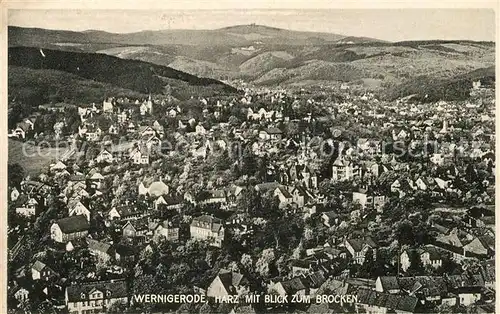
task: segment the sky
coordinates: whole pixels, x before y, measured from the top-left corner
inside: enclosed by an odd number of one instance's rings
[[[461,39],[487,41],[495,41],[495,12],[491,9],[407,9],[335,9],[303,10],[269,9],[231,10],[75,10],[9,9],[8,25],[79,31],[92,29],[118,33],[126,33],[147,30],[174,29],[214,29],[228,26],[254,23],[262,25],[295,30],[326,32],[352,36],[364,36],[390,41],[439,39],[448,40]]]

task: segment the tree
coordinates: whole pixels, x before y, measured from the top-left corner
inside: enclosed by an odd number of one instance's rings
[[[241,123],[240,119],[237,119],[239,118],[233,115],[232,115],[228,118],[228,122],[231,126],[235,126],[235,127],[240,125]]]
[[[240,261],[241,265],[247,270],[251,270],[253,265],[253,261],[251,256],[247,254],[243,254]]]
[[[269,276],[270,264],[271,263],[273,262],[275,258],[274,249],[270,248],[262,251],[261,257],[257,260],[256,265],[256,270],[261,276],[267,278],[265,277]]]
[[[23,167],[19,164],[18,163],[10,164],[9,162],[8,167],[8,185],[11,187],[18,187],[22,181],[24,177],[24,171]]]
[[[364,278],[371,278],[374,271],[374,252],[372,248],[368,248],[365,253],[365,258],[363,263],[359,269],[358,270],[358,276]]]
[[[299,125],[296,123],[294,122],[290,122],[285,125],[285,133],[288,139],[289,138],[293,138],[299,134]]]
[[[413,224],[408,220],[404,220],[395,226],[395,237],[401,245],[411,245],[413,244],[415,240],[415,236],[413,228]]]
[[[416,250],[412,250],[410,254],[410,265],[407,271],[409,275],[417,276],[418,275],[423,275],[424,271],[424,267],[420,256]]]
[[[247,188],[242,191],[240,196],[237,201],[238,206],[237,207],[240,211],[251,214],[255,216],[261,213],[261,198],[259,193],[252,188]]]
[[[242,156],[240,160],[240,171],[242,175],[245,175],[252,176],[255,174],[257,167],[257,160],[255,156],[252,152],[249,145],[244,150],[242,154]]]

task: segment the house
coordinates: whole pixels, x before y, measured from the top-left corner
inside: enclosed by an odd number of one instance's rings
[[[164,135],[164,129],[163,125],[162,125],[157,121],[159,120],[155,120],[153,123],[153,129],[155,130],[159,137],[163,137]]]
[[[207,129],[201,124],[198,124],[195,128],[195,133],[199,135],[205,135],[207,133]]]
[[[108,212],[108,218],[111,220],[117,219],[130,220],[136,219],[141,217],[145,215],[145,213],[134,206],[133,205],[125,204],[126,205],[122,205],[114,207]]]
[[[141,138],[142,137],[147,137],[156,136],[157,132],[156,131],[153,127],[149,126],[140,126],[137,131]]]
[[[302,182],[305,186],[306,188],[315,189],[317,188],[317,183],[318,181],[317,176],[309,167],[305,166],[300,173],[302,177]]]
[[[337,181],[339,181],[350,180],[354,178],[357,172],[355,167],[354,167],[352,163],[346,160],[342,157],[341,156],[337,158],[333,164],[332,169],[332,180]]]
[[[262,193],[266,193],[267,191],[274,190],[280,186],[281,185],[277,182],[263,182],[265,183],[260,183],[255,185],[254,188],[257,192]]]
[[[292,195],[282,186],[278,186],[274,191],[273,195],[278,198],[280,202],[280,206],[284,207],[292,203],[293,199]]]
[[[308,259],[293,259],[289,265],[289,267],[291,267],[292,272],[292,276],[299,276],[303,274],[308,274],[312,273],[314,268],[317,264],[317,261],[315,261]]]
[[[141,164],[139,165],[149,164],[150,160],[150,155],[148,150],[145,146],[140,148],[136,148],[131,151],[129,157],[133,162],[135,164]]]
[[[102,131],[99,127],[95,127],[94,125],[90,126],[89,126],[86,128],[85,137],[88,141],[98,141],[102,133]]]
[[[108,98],[103,101],[103,112],[113,112],[113,100],[112,98]]]
[[[191,238],[201,240],[209,241],[212,246],[221,247],[224,240],[225,233],[224,222],[220,219],[207,215],[203,215],[193,219],[192,223],[190,225],[190,230]]]
[[[454,291],[458,296],[458,300],[460,305],[464,306],[468,306],[476,303],[482,299],[483,292],[483,288],[481,287],[459,287]]]
[[[86,220],[90,222],[90,212],[88,208],[79,201],[78,201],[72,204],[68,204],[68,208],[69,210],[68,215],[71,216],[79,215],[83,215],[88,219]]]
[[[339,225],[341,221],[340,218],[339,214],[334,211],[330,211],[322,213],[321,218],[322,221],[325,226],[330,227],[334,226],[335,225]]]
[[[32,278],[34,280],[39,280],[46,281],[56,275],[56,273],[50,268],[45,264],[42,262],[37,260],[32,266],[31,268]]]
[[[431,162],[439,166],[440,166],[444,165],[445,159],[443,155],[439,153],[434,153],[430,159]]]
[[[79,314],[94,313],[105,311],[111,307],[115,303],[127,304],[129,301],[129,294],[127,285],[124,280],[111,280],[107,281],[91,282],[75,284],[66,287],[65,294],[65,303],[69,313]]]
[[[59,161],[55,164],[50,166],[50,171],[55,172],[63,171],[66,170],[67,166],[61,161]]]
[[[171,221],[165,220],[166,221],[154,223],[151,227],[152,227],[153,232],[153,240],[156,241],[166,240],[169,241],[178,241],[179,239],[179,227],[173,225]]]
[[[207,288],[206,293],[207,297],[215,297],[232,296],[241,295],[246,292],[248,292],[248,281],[242,274],[223,269],[221,269],[217,275]]]
[[[408,277],[386,276],[380,276],[376,281],[375,289],[377,292],[393,294],[399,294],[403,292],[409,293],[422,301],[422,303],[429,302],[433,303],[437,301],[454,302],[448,298],[453,295],[448,292],[453,289],[447,279],[441,276],[414,276]]]
[[[108,133],[110,134],[117,135],[118,133],[118,127],[113,124],[111,124],[108,129]]]
[[[10,194],[10,200],[14,202],[15,201],[17,200],[20,195],[20,193],[16,187],[13,187]]]
[[[89,179],[91,183],[91,187],[95,188],[96,189],[100,189],[103,181],[104,181],[104,177],[101,173],[97,172],[95,172]]]
[[[148,106],[144,103],[142,103],[139,109],[140,110],[140,114],[143,115],[144,115],[149,112]]]
[[[118,262],[127,262],[134,261],[136,256],[138,252],[136,248],[136,247],[121,244],[117,244],[114,246],[115,252],[115,260]]]
[[[411,254],[418,254],[422,263],[424,267],[429,265],[436,269],[442,266],[442,259],[441,254],[437,248],[429,245],[422,248],[415,251],[416,252],[411,252],[407,250],[401,253],[400,257],[400,261],[401,269],[406,272],[411,265]]]
[[[425,181],[421,178],[419,178],[415,181],[415,185],[418,189],[423,190],[427,190],[427,185]]]
[[[159,149],[160,146],[161,148],[161,142],[160,138],[154,135],[151,136],[141,137],[139,144],[142,150],[144,150],[143,153],[147,153],[151,154],[152,149],[153,147]]]
[[[281,296],[302,295],[314,295],[316,292],[326,280],[323,271],[317,271],[307,275],[303,274],[292,278],[287,280],[279,281],[275,283],[271,282],[269,290],[276,293]]]
[[[396,179],[391,185],[391,192],[395,193],[399,191],[401,187],[401,183],[399,179]]]
[[[157,210],[164,205],[168,204],[167,203],[164,197],[162,196],[158,197],[153,203],[154,205],[154,209]]]
[[[89,224],[86,216],[82,215],[77,215],[69,217],[60,219],[52,224],[50,229],[51,235],[51,239],[57,242],[62,243],[66,243],[71,240],[85,237],[88,234]]]
[[[282,134],[283,132],[279,129],[275,127],[270,127],[272,128],[267,128],[259,132],[259,138],[263,140],[281,140],[282,138]]]
[[[127,222],[123,227],[122,231],[123,233],[123,237],[131,238],[142,237],[147,233],[148,229],[148,228],[147,224],[142,221],[127,221]]]
[[[114,160],[112,153],[111,153],[106,149],[105,149],[101,151],[96,158],[97,163],[105,162],[108,163],[112,163]]]
[[[464,253],[467,255],[467,253],[471,253],[475,255],[481,255],[485,256],[489,253],[487,248],[482,242],[479,238],[475,237],[472,241],[468,243],[463,246]]]
[[[418,298],[407,295],[395,295],[376,291],[364,288],[360,288],[357,292],[357,299],[355,304],[356,312],[371,313],[379,313],[383,314],[388,313],[397,313],[401,314],[412,313],[417,313]]]
[[[31,217],[35,215],[36,213],[36,209],[38,205],[39,204],[37,200],[33,198],[29,198],[22,206],[18,207],[17,206],[15,212],[19,215],[21,215],[27,217]]]
[[[14,298],[19,302],[22,303],[20,302],[28,301],[29,299],[29,291],[26,289],[21,287],[21,288],[17,290],[14,294]]]
[[[135,133],[136,131],[136,125],[132,122],[130,122],[127,127],[127,132],[130,133]]]
[[[87,247],[88,245],[86,239],[87,238],[81,238],[77,239],[71,240],[67,242],[65,248],[67,252],[71,252],[72,251],[76,248]]]
[[[383,208],[386,202],[386,198],[385,196],[375,192],[371,187],[366,188],[361,188],[354,192],[353,191],[352,198],[353,203],[359,203],[363,209],[374,209],[380,212]]]
[[[31,125],[28,123],[24,122],[20,122],[16,124],[16,129],[14,129],[13,134],[19,138],[24,139],[25,139],[27,134],[30,130],[31,129]]]
[[[161,196],[157,198],[154,202],[154,206],[155,210],[165,209],[168,211],[172,210],[177,211],[178,211],[182,208],[183,200],[182,196],[176,195],[164,195],[166,196]]]
[[[314,199],[314,195],[311,194],[307,189],[299,185],[294,187],[291,191],[292,199],[293,199],[293,203],[297,204],[299,208],[302,208],[309,200]]]
[[[366,254],[370,248],[373,252],[373,259],[375,259],[377,246],[375,242],[371,238],[367,237],[368,238],[349,239],[345,240],[344,245],[351,255],[354,260],[354,262],[361,265],[365,263]]]
[[[124,111],[120,113],[117,116],[117,122],[121,124],[122,123],[126,122],[128,118],[127,113]]]
[[[375,290],[379,292],[385,292],[391,294],[397,294],[401,291],[397,277],[393,276],[380,276],[376,279],[375,286]]]
[[[88,249],[92,255],[97,256],[98,260],[105,263],[111,260],[112,257],[114,257],[114,250],[111,244],[97,241],[89,238],[87,240],[86,238],[88,245]]]
[[[202,196],[201,204],[223,204],[227,202],[226,193],[225,191],[221,189],[222,190],[214,190],[206,191],[204,196]]]
[[[423,248],[421,254],[420,253],[420,258],[424,267],[428,265],[429,265],[436,269],[442,266],[443,261],[440,253],[436,248],[431,246],[428,246]]]

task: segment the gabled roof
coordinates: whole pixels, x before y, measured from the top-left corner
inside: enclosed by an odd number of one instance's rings
[[[282,186],[278,186],[277,188],[285,198],[292,198],[292,195]]]
[[[362,251],[366,244],[367,245],[373,248],[377,248],[377,244],[369,237],[366,238],[352,239],[345,240],[352,246],[352,247],[356,252]]]
[[[300,277],[296,277],[280,283],[287,294],[294,294],[299,291],[302,290],[306,289],[306,287],[302,281]]]
[[[381,276],[377,279],[380,279],[381,284],[384,290],[385,291],[394,290],[398,290],[400,289],[398,281],[396,276]]]
[[[123,205],[119,206],[112,208],[115,209],[122,218],[134,215],[140,213],[140,212],[137,208],[132,205]]]
[[[17,123],[16,127],[21,129],[25,132],[28,131],[31,126],[29,123],[24,122],[20,122],[18,123]]]
[[[57,163],[52,166],[51,165],[51,169],[66,169],[66,165],[63,162],[59,161]]]
[[[112,247],[112,245],[108,243],[101,242],[91,239],[87,239],[88,246],[89,250],[102,252],[103,253],[109,254]]]
[[[72,175],[69,177],[69,181],[77,182],[84,181],[85,181],[85,176],[83,175],[78,175],[74,174],[76,175]]]
[[[46,266],[47,265],[42,262],[37,260],[34,264],[33,263],[32,269],[37,271],[39,272],[43,270]]]
[[[236,294],[236,290],[240,285],[245,284],[246,279],[245,278],[242,274],[223,269],[222,268],[219,272],[218,276],[224,287],[229,294]]]
[[[269,127],[271,128],[267,128],[262,131],[264,131],[269,134],[282,134],[282,131],[279,129],[275,127]]]
[[[66,234],[71,233],[77,232],[84,231],[89,229],[89,224],[86,217],[83,215],[75,215],[77,216],[72,216],[60,219],[55,223],[58,225],[62,232]]]
[[[269,190],[274,189],[281,185],[277,182],[265,182],[263,183],[262,183],[255,185],[255,188],[256,190],[261,192],[265,192]]]
[[[99,291],[104,294],[104,298],[109,299],[123,298],[128,297],[128,289],[125,280],[118,280],[114,281],[112,280],[110,281],[100,282],[84,283],[68,286],[66,290],[69,302],[77,302],[82,301],[89,300],[89,294],[93,291]]]
[[[441,255],[437,248],[432,246],[427,246],[423,248],[423,253],[427,253],[429,254],[429,258],[431,261],[436,260],[441,260]]]
[[[224,198],[226,197],[225,192],[224,190],[210,190],[212,191],[208,191],[209,195],[209,198]]]
[[[357,293],[358,299],[357,303],[375,306],[389,308],[395,310],[410,312],[414,312],[418,302],[418,298],[411,296],[392,295],[387,293],[383,293],[368,289],[364,288],[360,288]]]
[[[201,215],[203,216],[195,217],[191,223],[191,226],[199,227],[200,228],[211,229],[212,232],[218,232],[221,227],[222,227],[223,223],[222,219],[217,218],[207,215]]]
[[[90,178],[90,180],[102,180],[105,178],[98,172],[94,173]]]

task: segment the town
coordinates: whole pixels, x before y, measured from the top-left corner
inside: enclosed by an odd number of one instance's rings
[[[407,97],[388,102],[367,91],[359,91],[344,83],[331,90],[246,89],[239,95],[196,97],[181,102],[156,93],[137,100],[119,95],[103,95],[102,103],[76,104],[57,103],[42,105],[27,116],[21,116],[9,132],[9,145],[47,146],[59,152],[39,173],[29,173],[15,160],[9,160],[8,221],[8,301],[11,312],[89,313],[204,312],[227,313],[292,312],[301,313],[351,313],[494,312],[495,296],[495,194],[495,103],[494,88],[473,82],[468,100],[425,103]],[[155,295],[203,295],[208,303],[135,303],[132,295]],[[267,302],[259,295],[279,299],[309,299],[313,301],[300,303]],[[329,296],[336,300],[348,295],[353,302],[314,302],[316,296]],[[214,302],[217,298],[238,302]]]

